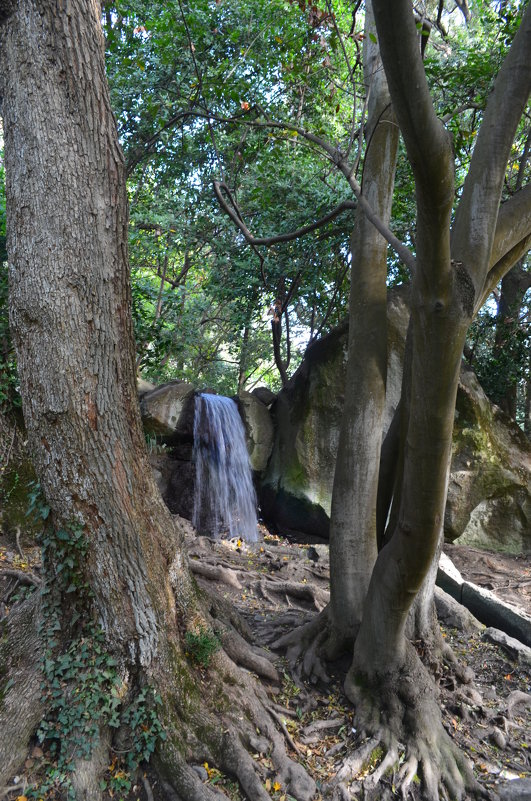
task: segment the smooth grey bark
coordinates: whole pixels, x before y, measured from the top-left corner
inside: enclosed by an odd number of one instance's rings
[[[327,649],[330,656],[352,645],[361,617],[371,571],[377,556],[376,507],[387,368],[386,288],[388,243],[359,209],[351,238],[351,282],[349,316],[349,346],[346,376],[345,401],[335,469],[330,520],[330,548],[331,594],[329,612],[330,631]],[[369,2],[366,7],[364,50],[364,80],[369,97],[366,131],[367,147],[363,171],[362,193],[382,222],[387,225],[390,217],[398,146],[398,131],[376,41],[373,15]]]
[[[430,567],[441,537],[456,390],[464,338],[474,312],[476,298],[488,279],[501,192],[509,150],[531,86],[531,68],[528,57],[531,28],[531,11],[528,7],[490,99],[467,181],[468,186],[460,204],[450,246],[450,220],[453,192],[453,159],[449,138],[434,114],[418,47],[410,0],[373,0],[381,52],[390,91],[415,178],[417,202],[417,270],[412,283],[412,338],[411,401],[399,512],[395,533],[379,555],[373,574],[347,685],[355,692],[356,674],[374,675],[406,663],[405,624],[410,607]],[[485,233],[478,251],[478,229]],[[479,214],[478,197],[484,201]]]

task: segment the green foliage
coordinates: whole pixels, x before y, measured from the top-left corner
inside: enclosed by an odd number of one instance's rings
[[[273,363],[270,325],[272,304],[296,287],[288,306],[290,327],[295,336],[294,356],[322,324],[326,330],[343,316],[348,289],[345,266],[350,222],[345,214],[325,231],[297,242],[259,253],[246,246],[213,197],[212,178],[224,178],[235,190],[255,233],[280,233],[305,224],[337,204],[348,192],[319,155],[313,154],[284,131],[273,133],[247,126],[258,105],[278,120],[304,114],[306,124],[341,138],[352,120],[348,93],[330,84],[331,76],[346,71],[337,34],[325,20],[324,5],[318,14],[279,0],[269,3],[247,0],[224,3],[147,3],[138,1],[109,5],[105,18],[108,69],[114,105],[128,165],[132,220],[130,243],[133,286],[133,305],[138,363],[145,377],[158,382],[176,376],[232,394],[240,384],[278,383]]]
[[[220,641],[214,633],[205,627],[193,631],[187,631],[185,635],[185,645],[190,656],[195,662],[205,668],[209,665],[212,657],[219,649],[221,645]]]
[[[516,405],[516,421],[523,425],[525,413],[525,396],[527,385],[530,379],[530,368],[531,330],[528,322],[530,310],[531,296],[529,291],[519,307],[507,318],[501,319],[493,303],[487,304],[481,311],[471,327],[469,334],[469,361],[477,375],[485,392],[494,403],[504,407],[508,392],[513,391]]]

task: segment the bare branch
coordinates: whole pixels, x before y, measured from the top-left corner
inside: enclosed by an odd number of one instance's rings
[[[515,247],[531,233],[531,184],[528,184],[501,205],[499,209],[490,257],[489,272],[493,269],[495,264],[500,262]]]
[[[480,110],[484,107],[481,104],[473,102],[467,102],[444,115],[441,119],[442,122],[446,124],[448,122],[454,117],[459,115],[464,111],[472,109],[476,110]]]
[[[301,237],[325,225],[344,211],[350,209],[356,209],[357,203],[353,201],[344,201],[329,213],[313,223],[309,224],[294,231],[284,234],[274,235],[267,237],[254,237],[244,223],[238,207],[227,185],[223,182],[213,181],[213,188],[219,203],[225,212],[236,225],[242,233],[249,244],[257,246],[261,245],[268,246],[279,243],[291,241]],[[224,191],[229,198],[233,207],[232,209],[222,196]]]
[[[381,54],[393,105],[415,177],[416,183],[428,210],[451,204],[453,197],[453,169],[451,147],[449,136],[435,113],[418,44],[418,34],[410,0],[372,0]]]
[[[450,225],[454,193],[454,161],[450,135],[436,115],[428,85],[418,41],[418,34],[410,0],[372,0],[381,53],[394,111],[402,134],[414,175],[418,218],[417,259],[436,292],[444,293],[449,285],[450,261]]]

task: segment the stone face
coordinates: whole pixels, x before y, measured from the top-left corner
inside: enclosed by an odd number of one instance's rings
[[[505,649],[511,658],[515,659],[518,663],[531,668],[531,648],[518,640],[506,634],[505,632],[495,628],[487,628],[483,634],[484,638],[501,646]]]
[[[438,618],[440,622],[447,626],[457,628],[466,633],[472,633],[482,629],[483,625],[461,604],[439,587],[435,587],[435,601]]]
[[[445,537],[452,542],[459,537],[459,543],[517,554],[531,550],[531,445],[521,430],[487,399],[473,371],[462,367],[456,405],[451,474],[445,518]]]
[[[531,779],[522,779],[516,778],[511,781],[504,782],[497,787],[497,791],[499,796],[500,801],[531,801]]]
[[[259,497],[263,516],[283,529],[290,529],[326,538],[328,534],[334,472],[344,400],[348,337],[348,326],[344,324],[310,346],[303,362],[290,381],[288,387],[280,392],[270,411],[275,424],[275,442],[269,463],[260,487]],[[390,292],[388,306],[388,389],[385,413],[385,430],[389,425],[399,401],[405,336],[409,317],[406,301],[406,290],[400,289]]]
[[[275,427],[275,439],[271,458],[262,480],[259,494],[263,517],[283,529],[291,529],[314,536],[328,537],[332,488],[345,388],[348,330],[346,323],[310,346],[300,367],[272,405],[271,412]],[[531,446],[522,431],[488,400],[473,372],[463,366],[458,390],[450,482],[445,519],[445,536],[448,540],[509,553],[521,553],[531,550]],[[388,359],[387,394],[384,418],[384,433],[388,428],[400,398],[404,345],[408,322],[407,289],[398,287],[388,293]]]
[[[251,394],[257,397],[263,403],[269,408],[276,399],[276,393],[275,393],[267,387],[263,386],[264,387],[258,387],[252,390]]]
[[[247,445],[252,469],[256,472],[262,472],[266,467],[273,447],[274,429],[270,414],[267,405],[254,393],[242,392],[236,399],[240,414],[243,420],[246,432]]]
[[[142,396],[156,388],[155,385],[148,381],[147,381],[140,376],[137,376],[137,391],[139,396]]]
[[[461,575],[449,557],[443,553],[440,558],[437,575],[437,584],[439,588],[460,604],[468,609],[477,620],[487,626],[498,628],[527,646],[531,646],[531,618],[527,613],[525,609],[502,600],[489,590],[463,579]]]
[[[195,393],[194,387],[186,382],[172,381],[150,391],[142,396],[140,402],[140,407],[144,428],[147,433],[161,438],[166,441],[179,441],[185,438],[193,438],[194,399]]]

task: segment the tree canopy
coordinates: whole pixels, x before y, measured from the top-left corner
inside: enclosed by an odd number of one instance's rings
[[[321,145],[332,144],[352,155],[358,181],[362,174],[366,145],[363,135],[368,95],[361,73],[364,9],[346,3],[208,2],[195,3],[105,2],[103,18],[111,96],[127,167],[131,222],[129,241],[138,368],[147,379],[185,378],[230,393],[262,383],[277,387],[296,369],[307,343],[347,317],[350,229],[355,210],[347,208],[326,224],[292,241],[256,246],[248,244],[218,202],[212,190],[213,180],[221,181],[231,192],[225,195],[255,237],[279,236],[314,224],[343,203],[353,202],[351,190]],[[424,49],[424,63],[436,108],[452,134],[457,166],[457,202],[492,83],[520,21],[523,3],[475,3],[465,15],[458,7],[424,7],[424,22],[417,22]],[[520,349],[502,358],[488,333],[493,330],[495,297],[470,335],[474,364],[495,402],[501,397],[489,377],[493,364],[499,380],[510,374],[518,385],[518,416],[523,425],[527,380],[528,297],[525,292],[518,310]],[[398,161],[391,228],[415,253],[415,213],[412,204],[412,176],[403,152]],[[524,116],[518,129],[504,191],[506,198],[526,181],[528,172],[529,123]],[[408,280],[408,271],[390,247],[388,263],[390,284]],[[270,325],[278,316],[281,324],[272,326],[279,343],[276,361]]]

